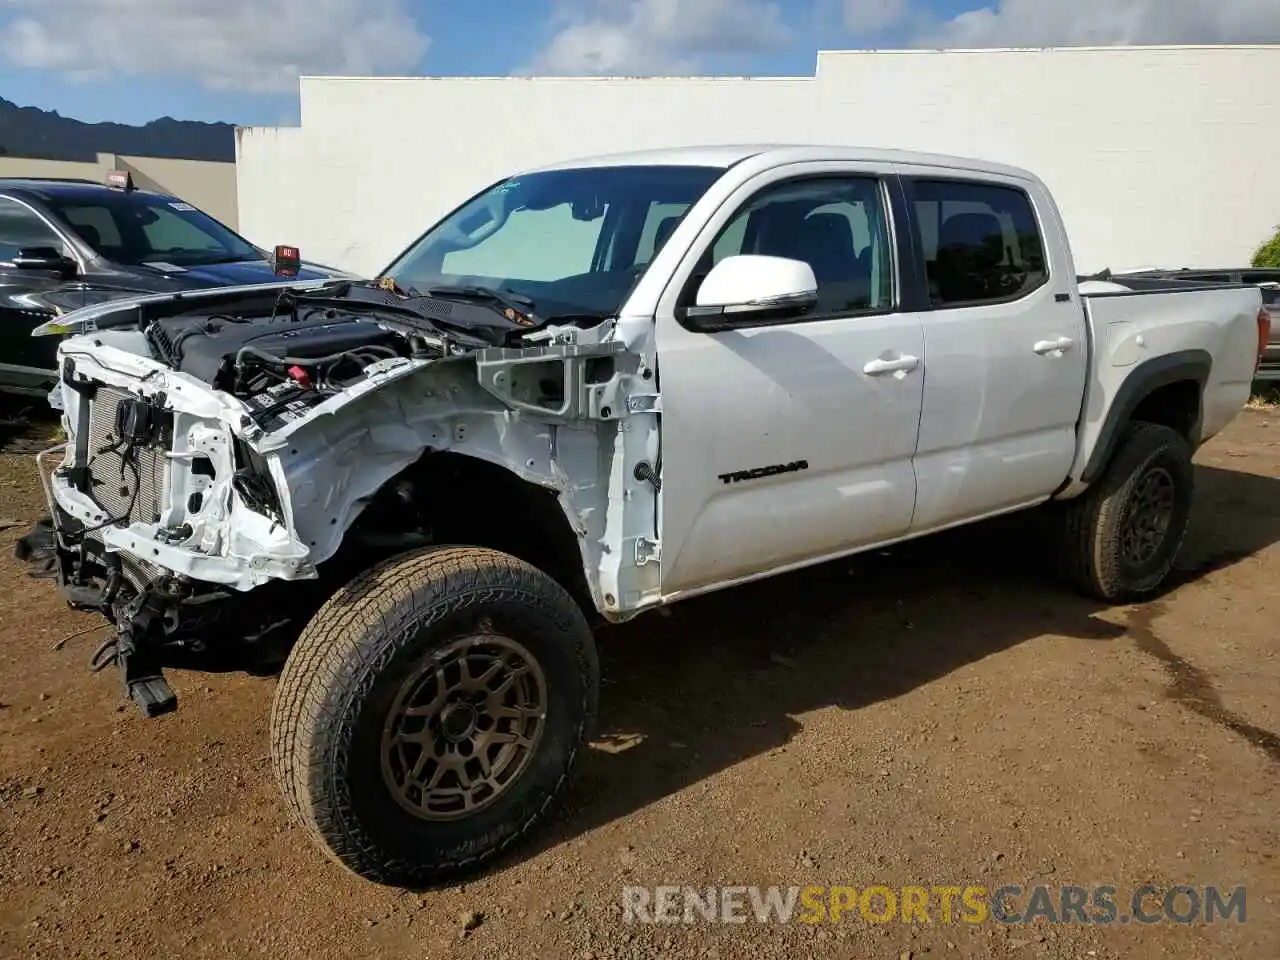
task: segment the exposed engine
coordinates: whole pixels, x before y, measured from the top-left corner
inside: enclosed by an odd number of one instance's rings
[[[432,357],[487,347],[511,346],[543,321],[525,312],[523,302],[484,288],[442,288],[440,295],[420,295],[372,284],[345,281],[322,288],[245,296],[225,302],[205,299],[203,309],[170,309],[164,313],[121,318],[143,331],[154,356],[165,364],[242,399],[260,415],[269,419],[289,408],[307,408],[361,379],[369,365],[398,358]]]
[[[240,398],[252,411],[251,416],[264,430],[276,428],[365,376],[366,367],[381,361],[414,354],[410,339],[375,322],[328,308],[300,321],[277,316],[246,318],[230,315],[183,316],[157,320],[147,328],[147,339],[156,355],[166,364]]]
[[[227,315],[168,318],[154,322],[147,331],[151,345],[169,366],[237,396],[251,396],[286,381],[322,389],[341,389],[345,381],[358,375],[363,368],[382,359],[410,355],[410,346],[404,337],[373,322],[329,308],[301,321],[286,316],[248,319]]]

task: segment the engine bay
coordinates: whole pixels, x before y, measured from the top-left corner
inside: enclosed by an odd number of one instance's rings
[[[412,349],[405,337],[370,320],[331,309],[304,320],[281,317],[244,318],[233,315],[182,316],[158,320],[146,329],[150,345],[168,365],[219,389],[241,397],[254,395],[289,381],[305,387],[341,389],[346,378],[358,377],[365,367],[380,360],[410,355]]]
[[[481,348],[518,345],[520,337],[543,324],[498,292],[480,288],[457,288],[444,295],[417,295],[372,283],[344,281],[317,289],[273,291],[171,303],[121,319],[143,331],[152,354],[167,365],[244,400],[264,397],[264,409],[286,404],[297,395],[310,392],[313,403],[360,380],[369,365],[396,358],[437,357]]]

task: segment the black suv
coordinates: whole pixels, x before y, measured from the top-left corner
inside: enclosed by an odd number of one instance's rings
[[[275,255],[251,244],[220,222],[176,197],[134,188],[129,174],[111,174],[108,183],[78,180],[0,178],[0,391],[45,396],[56,383],[56,336],[31,337],[34,328],[72,310],[106,300],[132,295],[289,280],[305,280],[349,276],[331,268],[305,263],[277,273]]]

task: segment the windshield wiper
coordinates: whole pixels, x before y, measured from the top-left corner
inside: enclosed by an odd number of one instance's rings
[[[363,283],[340,280],[334,283],[311,290],[285,291],[280,299],[293,302],[295,312],[298,306],[329,307],[374,315],[385,326],[402,332],[409,326],[411,335],[421,336],[425,333],[443,338],[454,344],[470,347],[495,346],[471,330],[425,313],[421,306],[415,307],[412,299],[402,300],[399,296]],[[416,294],[418,301],[423,299],[422,294]]]
[[[255,256],[247,256],[243,254],[227,254],[229,255],[205,259],[203,258],[192,261],[193,265],[201,266],[206,265],[214,265],[245,262],[258,262],[259,258]]]
[[[535,303],[530,297],[515,293],[478,285],[438,285],[429,287],[426,291],[427,295],[447,298],[481,300],[499,304],[521,314],[529,315]],[[408,292],[412,295],[423,295],[411,288]]]

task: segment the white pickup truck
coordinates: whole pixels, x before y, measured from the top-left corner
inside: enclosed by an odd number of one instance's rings
[[[472,197],[421,236],[373,282],[319,281],[134,298],[84,309],[61,320],[59,405],[67,443],[45,454],[52,519],[21,541],[20,554],[57,580],[74,606],[101,611],[117,628],[95,663],[118,665],[128,692],[149,715],[176,706],[162,668],[203,658],[285,660],[270,723],[274,767],[289,807],[330,855],[361,875],[387,883],[432,883],[484,862],[522,837],[562,787],[596,715],[598,671],[590,618],[619,621],[685,598],[1039,504],[1057,513],[1064,568],[1079,588],[1106,601],[1136,600],[1159,589],[1177,558],[1192,504],[1192,451],[1230,422],[1247,400],[1269,321],[1256,286],[1134,291],[1118,283],[1078,283],[1064,224],[1046,186],[1022,169],[948,157],[839,147],[712,147],[593,158],[508,177]]]

